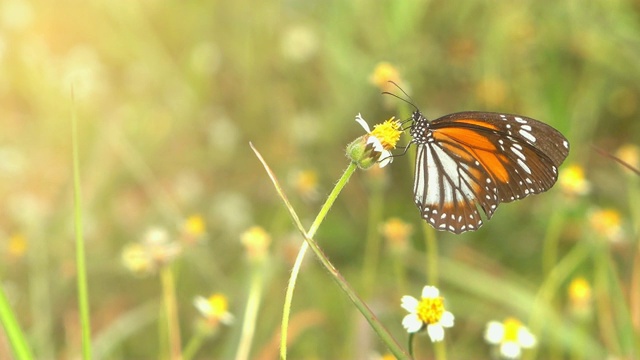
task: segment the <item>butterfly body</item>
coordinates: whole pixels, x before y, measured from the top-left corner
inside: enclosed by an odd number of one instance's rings
[[[410,128],[411,142],[416,144],[417,148],[414,182],[414,199],[424,219],[437,229],[458,233],[477,229],[483,224],[477,207],[479,206],[489,220],[500,203],[513,201],[548,190],[557,180],[558,168],[569,153],[569,143],[560,132],[541,122],[524,116],[485,112],[463,112],[447,115],[429,122],[419,110],[412,114],[412,124]]]

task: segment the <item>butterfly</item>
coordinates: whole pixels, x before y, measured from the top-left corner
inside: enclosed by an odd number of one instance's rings
[[[415,202],[423,218],[436,229],[449,231],[457,234],[478,229],[483,223],[477,207],[490,219],[500,203],[513,201],[549,190],[558,178],[558,168],[569,154],[569,143],[561,133],[547,124],[524,116],[486,112],[463,112],[455,113],[430,121],[417,109],[412,114],[409,132],[412,138],[410,142],[416,145],[417,149],[413,189]]]

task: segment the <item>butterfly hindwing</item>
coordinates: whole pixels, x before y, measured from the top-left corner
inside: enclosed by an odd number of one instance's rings
[[[558,131],[543,123],[523,116],[480,112],[465,112],[448,115],[430,122],[419,112],[415,112],[411,129],[412,140],[418,147],[414,185],[415,201],[426,221],[438,229],[458,233],[476,229],[483,224],[476,207],[481,207],[488,219],[492,216],[500,202],[508,202],[548,190],[557,180],[557,168],[568,155],[568,142]]]

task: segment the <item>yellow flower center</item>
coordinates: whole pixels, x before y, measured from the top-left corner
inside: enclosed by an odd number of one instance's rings
[[[522,326],[521,322],[514,318],[508,318],[503,322],[504,329],[504,333],[503,342],[511,341],[512,342],[517,342],[518,338],[518,332]]]
[[[258,260],[263,258],[267,253],[267,251],[271,242],[271,237],[262,227],[258,226],[253,226],[244,232],[241,236],[241,242],[245,247],[247,251],[250,258]]]
[[[383,224],[382,232],[384,236],[389,242],[392,246],[397,247],[403,247],[407,244],[408,239],[412,232],[412,226],[408,224],[397,218],[392,218]]]
[[[185,225],[185,230],[189,235],[196,236],[200,236],[204,234],[206,230],[206,226],[203,217],[200,215],[192,215],[186,220]]]
[[[14,257],[18,258],[25,254],[28,245],[26,237],[22,233],[18,233],[11,236],[9,240],[8,250],[10,254]]]
[[[580,303],[591,300],[591,289],[589,284],[587,280],[581,277],[575,279],[570,283],[569,290],[569,296],[570,300],[574,303]]]
[[[396,83],[400,83],[400,75],[398,71],[394,66],[389,63],[385,62],[380,62],[376,67],[371,77],[371,82],[380,88],[385,88],[389,85],[389,81],[393,81]]]
[[[219,318],[227,312],[228,308],[228,303],[227,299],[224,295],[220,294],[214,294],[207,299],[211,307],[211,312],[210,317],[214,317]]]
[[[565,169],[562,173],[560,177],[560,181],[561,185],[566,192],[570,194],[574,194],[578,195],[587,193],[589,189],[589,183],[586,181],[583,168],[577,165],[571,165]]]
[[[395,148],[398,141],[402,132],[400,129],[400,123],[393,117],[381,124],[375,125],[373,131],[372,129],[371,135],[376,137],[380,142],[385,150],[390,150]]]
[[[600,234],[611,238],[611,240],[616,240],[620,236],[621,228],[621,217],[620,213],[615,210],[611,209],[605,209],[601,210],[598,210],[591,214],[590,219],[591,225],[594,230]]]
[[[423,298],[418,305],[417,310],[417,314],[419,318],[423,323],[428,324],[434,324],[439,322],[443,315],[445,310],[444,306],[444,302],[442,297],[438,297],[436,298]]]
[[[637,169],[640,165],[640,149],[636,145],[624,145],[619,148],[615,155],[628,164]]]

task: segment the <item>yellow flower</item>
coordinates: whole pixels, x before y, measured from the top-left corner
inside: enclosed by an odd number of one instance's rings
[[[370,77],[370,82],[383,91],[390,91],[395,89],[394,83],[401,87],[404,87],[402,80],[399,72],[394,66],[387,62],[381,62],[376,65],[373,73]]]
[[[28,245],[26,237],[20,233],[14,233],[9,239],[8,247],[8,251],[9,255],[13,258],[22,258],[28,249]]]
[[[304,170],[302,171],[296,171],[291,177],[290,181],[295,189],[300,195],[303,198],[307,200],[316,200],[318,197],[318,179],[317,172],[313,170]]]
[[[347,155],[352,161],[356,162],[361,169],[368,169],[379,161],[379,166],[383,167],[392,162],[393,156],[390,150],[394,150],[402,132],[400,123],[393,117],[381,124],[376,125],[372,131],[359,113],[356,117],[356,121],[363,127],[367,134],[360,137],[347,146]]]
[[[420,300],[411,296],[403,296],[401,300],[401,306],[410,313],[402,319],[402,326],[410,333],[415,333],[426,328],[433,343],[444,340],[444,327],[448,328],[454,326],[454,315],[450,312],[445,310],[444,303],[444,299],[440,296],[439,291],[436,287],[430,286],[424,286]]]
[[[592,304],[592,290],[588,281],[584,277],[579,277],[572,280],[568,288],[568,295],[570,310],[574,315],[582,317],[589,314],[591,312]]]
[[[595,232],[613,242],[621,240],[623,234],[622,229],[622,225],[621,214],[617,211],[613,209],[598,209],[593,211],[589,215],[589,221],[592,228]]]
[[[247,251],[249,259],[254,260],[261,260],[265,258],[267,254],[268,249],[271,242],[271,237],[261,226],[255,226],[250,228],[241,234],[241,242],[245,247]]]
[[[507,318],[504,322],[490,321],[487,325],[485,335],[485,339],[488,343],[500,346],[500,352],[501,356],[511,359],[515,359],[521,357],[521,348],[532,348],[536,343],[536,338],[520,321],[514,318]]]
[[[590,189],[590,183],[585,179],[584,172],[583,168],[578,165],[574,164],[572,165],[566,166],[560,174],[559,179],[559,183],[565,194],[571,196],[584,195],[588,193]]]
[[[121,257],[124,266],[136,275],[146,275],[156,271],[155,265],[145,248],[141,243],[133,243],[125,246],[122,252]]]
[[[286,28],[281,41],[281,51],[285,58],[286,59],[296,63],[302,63],[312,58],[317,52],[320,46],[318,36],[313,29],[305,25],[292,25]]]
[[[397,218],[389,218],[382,226],[382,233],[388,244],[391,249],[401,251],[405,250],[407,247],[408,241],[413,231],[412,225],[404,222]]]
[[[228,325],[232,323],[234,319],[233,315],[228,310],[228,299],[222,294],[216,293],[207,298],[198,295],[194,300],[194,305],[210,326],[216,326],[220,323]]]
[[[169,264],[182,252],[182,248],[179,243],[169,240],[169,236],[163,228],[155,227],[149,228],[140,242],[126,245],[122,252],[122,259],[124,266],[137,275],[147,275],[156,273],[158,269]]]
[[[195,243],[204,238],[206,234],[206,224],[203,217],[198,214],[189,216],[184,222],[183,227],[183,239],[186,243],[191,244]]]
[[[636,170],[640,170],[640,149],[636,146],[631,144],[627,144],[622,146],[616,151],[615,156],[630,166],[636,169]],[[631,172],[626,168],[625,171]]]

